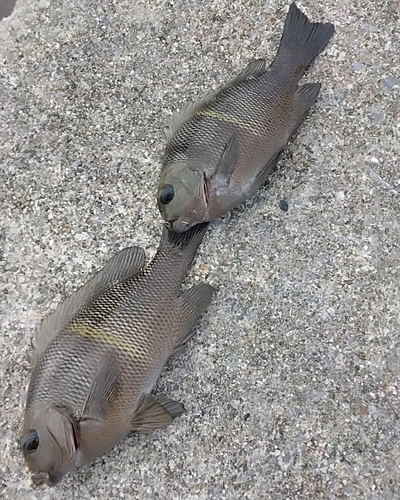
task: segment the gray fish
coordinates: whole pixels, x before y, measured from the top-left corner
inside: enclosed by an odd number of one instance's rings
[[[183,405],[166,396],[149,394],[168,359],[192,336],[195,323],[209,304],[214,290],[209,284],[198,284],[181,294],[181,284],[207,228],[208,223],[197,226],[181,236],[164,228],[162,239],[154,259],[145,267],[145,251],[139,247],[129,247],[116,254],[92,279],[64,302],[40,324],[36,333],[33,354],[33,370],[28,391],[21,447],[35,486],[46,482],[49,486],[56,485],[69,470],[87,464],[110,449],[130,431],[149,431],[167,426],[184,411]]]
[[[293,2],[289,9],[276,58],[267,70],[265,59],[254,60],[234,79],[218,91],[206,97],[184,111],[171,125],[163,159],[158,191],[158,205],[162,216],[176,232],[184,232],[196,224],[220,217],[250,197],[266,180],[268,175],[276,164],[280,153],[317,99],[320,89],[320,83],[308,83],[298,87],[299,81],[312,62],[325,47],[333,35],[335,27],[329,23],[311,23]]]

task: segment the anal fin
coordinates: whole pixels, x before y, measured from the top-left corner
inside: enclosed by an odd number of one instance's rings
[[[181,415],[185,412],[185,408],[181,403],[177,402],[166,396],[162,395],[158,395],[144,394],[140,401],[134,416],[131,421],[130,429],[133,431],[150,432],[156,429],[161,429],[170,425],[175,418]]]
[[[298,88],[294,96],[295,102],[295,106],[291,118],[291,137],[295,133],[306,117],[310,109],[315,103],[320,91],[321,85],[320,83],[306,83]]]
[[[184,345],[194,334],[194,326],[201,315],[206,309],[210,303],[215,290],[210,284],[202,283],[193,286],[187,291],[183,293],[181,297],[182,305],[182,329],[183,333],[177,344],[175,351],[176,352],[181,349]]]

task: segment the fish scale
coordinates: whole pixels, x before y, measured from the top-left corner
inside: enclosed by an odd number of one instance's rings
[[[225,214],[251,196],[265,181],[275,165],[282,150],[315,103],[320,90],[320,84],[312,83],[299,86],[299,81],[314,59],[325,47],[335,31],[331,23],[312,23],[293,3],[289,9],[278,51],[274,61],[266,70],[266,60],[260,59],[250,62],[246,68],[230,82],[186,109],[171,123],[162,163],[158,192],[158,206],[165,221],[169,222],[174,231],[183,232],[199,223],[212,220]]]
[[[207,223],[195,227],[192,231],[180,236],[164,228],[161,242],[154,258],[148,266],[144,267],[144,251],[135,247],[124,250],[112,258],[100,272],[56,309],[39,327],[34,345],[34,366],[28,391],[22,442],[22,448],[35,485],[45,482],[49,485],[57,484],[69,469],[87,464],[111,448],[131,430],[147,431],[164,427],[184,411],[182,405],[164,396],[151,395],[150,392],[169,357],[191,337],[194,325],[211,300],[213,288],[206,284],[198,284],[182,294],[181,285],[207,227]]]

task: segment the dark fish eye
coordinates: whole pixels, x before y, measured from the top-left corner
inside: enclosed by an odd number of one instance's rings
[[[26,452],[30,454],[36,451],[39,446],[39,437],[36,431],[32,431],[30,435],[26,438],[24,444],[23,443],[23,448]]]
[[[160,191],[159,196],[159,200],[163,205],[167,205],[168,204],[174,199],[175,195],[174,187],[172,185],[166,184]]]

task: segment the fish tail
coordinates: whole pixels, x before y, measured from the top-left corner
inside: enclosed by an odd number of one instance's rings
[[[207,222],[199,224],[182,233],[176,232],[164,225],[159,250],[167,247],[177,249],[179,252],[184,254],[189,262],[191,263],[195,256],[198,246],[199,246],[210,223]]]
[[[329,23],[310,22],[305,14],[304,15],[293,2],[289,9],[286,19],[283,32],[278,51],[278,57],[282,57],[287,60],[288,56],[296,60],[297,64],[296,72],[300,79],[313,61],[324,49],[333,35],[335,30],[333,24]]]

